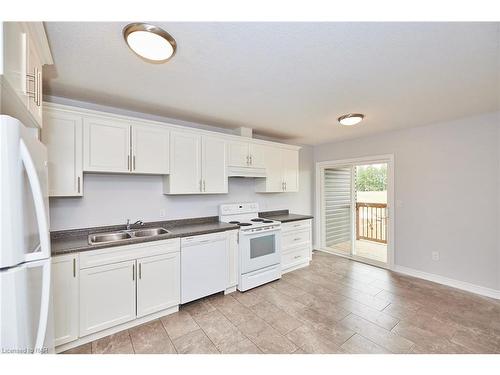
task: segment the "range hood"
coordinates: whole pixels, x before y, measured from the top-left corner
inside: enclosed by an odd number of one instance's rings
[[[266,170],[265,168],[255,167],[228,166],[228,177],[236,177],[259,178],[263,178],[267,177]]]

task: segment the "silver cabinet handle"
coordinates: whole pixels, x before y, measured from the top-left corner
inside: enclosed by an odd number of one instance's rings
[[[135,172],[136,168],[136,160],[135,162],[136,157],[134,154],[133,159],[133,169]]]
[[[203,191],[206,191],[206,187],[205,180],[203,180]]]
[[[38,97],[38,88],[37,90],[38,82],[38,73],[37,68],[34,68],[33,74],[26,74],[27,82],[27,88],[26,93],[29,97],[33,99],[33,100],[37,105]],[[29,83],[33,81],[33,91],[29,91]]]
[[[200,178],[199,185],[199,189],[201,193],[203,190],[203,183],[201,179]]]
[[[76,278],[76,258],[73,258],[73,277]]]
[[[247,155],[246,158],[246,164],[249,165],[250,163],[249,159],[249,155]]]
[[[130,155],[128,155],[127,160],[127,170],[130,170]]]
[[[139,263],[139,279],[142,279],[142,263]]]
[[[284,189],[286,192],[287,188],[287,182],[284,182]]]
[[[78,176],[77,179],[77,192],[80,193],[80,176]]]
[[[250,164],[251,165],[253,165],[253,159],[252,155],[249,156]]]
[[[133,264],[132,271],[132,279],[134,282],[135,278],[135,264]]]
[[[37,83],[38,81],[37,88],[37,100],[36,104],[39,108],[41,106],[42,96],[42,88],[41,90],[42,84],[42,72],[37,69]]]
[[[294,241],[298,241],[302,238],[298,237],[300,238],[294,238]]]
[[[294,259],[297,259],[301,257],[300,255],[296,255],[295,257],[294,255]]]

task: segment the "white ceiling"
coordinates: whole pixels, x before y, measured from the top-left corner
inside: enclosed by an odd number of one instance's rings
[[[228,128],[251,127],[259,134],[283,138],[293,142],[312,144],[358,137],[394,129],[423,125],[500,109],[499,91],[500,87],[499,23],[180,23],[154,22],[176,38],[178,51],[169,63],[158,65],[145,63],[128,49],[122,38],[122,29],[127,23],[46,22],[46,28],[55,63],[55,70],[47,72],[46,94],[80,100]],[[338,126],[336,117],[349,112],[362,112],[367,118],[360,125],[348,128]]]

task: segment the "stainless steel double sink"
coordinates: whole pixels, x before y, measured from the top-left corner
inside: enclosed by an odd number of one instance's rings
[[[91,234],[88,237],[88,243],[91,245],[121,241],[130,240],[134,238],[151,237],[163,235],[169,233],[166,229],[162,228],[144,228],[146,229],[128,230],[121,231],[115,232],[110,232]]]

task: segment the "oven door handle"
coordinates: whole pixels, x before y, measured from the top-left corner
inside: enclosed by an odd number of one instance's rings
[[[250,236],[248,235],[252,235],[264,233],[275,232],[280,231],[280,227],[274,227],[272,228],[259,230],[251,231],[240,231],[240,234]]]

